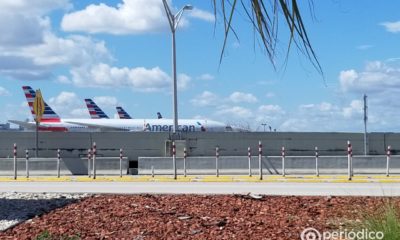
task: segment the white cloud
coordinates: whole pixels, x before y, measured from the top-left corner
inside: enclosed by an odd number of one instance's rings
[[[61,92],[58,96],[50,98],[49,100],[49,104],[54,105],[54,106],[57,105],[63,106],[67,105],[72,104],[77,101],[78,97],[75,93],[71,92]]]
[[[5,12],[0,10],[0,21],[4,24],[0,24],[0,32],[2,33],[0,36],[0,46],[15,47],[28,46],[34,44],[39,44],[43,42],[43,35],[45,30],[49,27],[49,23],[48,19],[37,16],[26,15],[19,13],[9,12]]]
[[[360,45],[356,47],[358,50],[365,50],[369,49],[373,47],[372,45],[364,44],[365,45]]]
[[[245,102],[248,103],[254,103],[258,101],[256,97],[253,94],[249,93],[238,92],[234,92],[229,96],[229,100],[235,103]]]
[[[106,107],[113,107],[113,108],[117,106],[118,105],[118,101],[116,97],[110,96],[97,96],[93,98],[93,99],[96,104],[102,108],[103,106]]]
[[[206,73],[204,74],[203,74],[197,77],[197,79],[202,80],[209,81],[214,79],[215,77],[213,75]]]
[[[170,76],[158,67],[148,68],[140,67],[132,68],[124,67],[120,68],[111,66],[105,63],[99,63],[80,67],[75,67],[70,70],[71,78],[69,79],[64,76],[59,77],[58,81],[64,83],[71,83],[79,87],[123,88],[128,87],[135,91],[148,92],[171,91],[171,86],[172,80]],[[190,87],[191,77],[184,73],[178,74],[177,85],[179,90],[185,90]]]
[[[193,18],[197,18],[202,20],[210,22],[214,22],[215,21],[215,17],[214,14],[211,13],[197,8],[195,8],[189,12],[189,16]]]
[[[257,81],[256,84],[259,85],[266,86],[273,85],[277,83],[277,81],[273,80],[263,80],[261,81]]]
[[[26,0],[2,0],[0,3],[0,11],[9,12],[15,12],[32,15],[41,15],[46,13],[55,9],[68,9],[72,7],[68,0],[42,0],[38,1]]]
[[[195,106],[203,107],[208,106],[215,106],[219,104],[219,97],[215,94],[211,92],[207,91],[204,91],[203,93],[197,96],[191,100],[189,101]]]
[[[306,120],[307,119],[293,118],[289,118],[291,119],[287,119],[280,125],[278,130],[281,131],[306,131],[310,129],[310,121]]]
[[[268,92],[268,94],[267,92],[265,96],[268,98],[272,98],[276,96],[275,93],[271,92]]]
[[[185,74],[178,74],[177,81],[177,86],[179,90],[184,90],[188,88],[190,84],[191,80],[191,77]]]
[[[354,85],[355,80],[358,78],[358,75],[356,71],[352,69],[350,70],[341,71],[340,74],[339,78],[341,86],[344,91],[347,91],[350,86]]]
[[[0,96],[11,96],[10,92],[6,89],[5,88],[0,86]]]
[[[32,59],[35,65],[40,66],[53,66],[68,65],[74,67],[80,67],[85,65],[89,65],[102,60],[111,60],[111,56],[108,51],[103,41],[96,41],[88,37],[79,36],[75,35],[64,38],[59,38],[50,33],[45,35],[44,43],[36,46],[29,47],[22,49],[23,55]]]
[[[26,80],[55,78],[55,82],[79,86],[100,87],[129,87],[141,91],[159,91],[170,87],[170,77],[158,67],[148,69],[141,67],[131,68],[123,67],[119,68],[109,65],[113,58],[106,47],[104,41],[99,41],[90,37],[77,35],[68,35],[64,37],[58,37],[51,29],[50,19],[46,14],[55,9],[67,9],[70,5],[68,0],[48,0],[38,1],[19,0],[15,1],[0,1],[0,21],[9,23],[0,26],[0,31],[8,33],[0,35],[0,75]],[[178,89],[185,89],[190,85],[191,77],[181,73],[178,77]],[[64,67],[69,68],[70,76],[62,75],[55,77],[53,71]],[[129,0],[129,2],[141,2],[134,0]],[[145,1],[147,5],[151,1]],[[162,4],[160,0],[156,4]]]
[[[0,74],[2,74],[13,78],[26,80],[33,79],[45,79],[50,77],[54,69],[58,67],[68,66],[73,68],[84,67],[95,63],[102,60],[107,61],[112,59],[103,42],[99,42],[87,37],[77,36],[68,36],[65,38],[59,38],[51,33],[46,33],[43,40],[43,43],[39,44],[17,48],[5,48],[0,54]],[[63,82],[67,81],[64,77]]]
[[[260,105],[256,107],[246,107],[234,105],[230,105],[226,98],[221,98],[213,93],[206,91],[197,96],[191,101],[194,106],[208,107],[211,112],[208,116],[212,116],[213,119],[233,125],[238,126],[250,126],[254,130],[262,131],[263,127],[260,123],[266,123],[267,131],[270,127],[279,131],[309,131],[313,132],[326,131],[358,132],[363,130],[363,110],[362,95],[359,95],[359,99],[346,100],[342,99],[343,104],[336,104],[324,101],[319,103],[299,104],[297,108],[288,110],[281,106],[272,104],[266,105]],[[398,98],[394,97],[389,99],[385,98],[383,103],[379,97],[370,95],[369,98],[369,114],[368,121],[370,125],[370,131],[398,131],[400,128],[400,115],[395,113],[400,106]],[[398,107],[395,107],[396,103]]]
[[[64,31],[80,31],[92,33],[130,34],[135,33],[155,32],[167,27],[168,25],[163,4],[161,0],[123,0],[123,2],[115,7],[109,6],[103,3],[98,5],[92,4],[88,6],[83,10],[77,11],[64,15],[61,25]]]
[[[88,118],[89,114],[87,109],[83,100],[78,97],[75,92],[69,92],[63,91],[58,95],[49,99],[48,103],[51,108],[61,117],[66,118]]]
[[[124,0],[119,4],[116,7],[107,5],[103,3],[97,4],[92,4],[88,6],[83,10],[77,11],[64,15],[61,25],[64,31],[79,31],[91,33],[129,34],[139,34],[151,32],[158,32],[169,27],[168,21],[165,15],[165,10],[161,0]],[[194,8],[188,15],[188,16],[206,21],[214,21],[214,15],[208,12]],[[181,28],[189,25],[187,20],[184,16],[179,24]],[[169,4],[173,13],[175,9]]]
[[[0,31],[8,33],[0,35],[0,74],[13,78],[26,80],[35,79],[45,79],[52,76],[52,71],[58,67],[87,65],[99,61],[108,61],[112,59],[103,42],[94,40],[88,37],[78,36],[68,36],[61,38],[56,36],[51,30],[50,18],[46,15],[52,10],[62,8],[68,8],[70,2],[66,0],[48,0],[38,1],[19,0],[15,1],[0,1],[0,18],[1,22],[6,23],[0,26]]]
[[[57,77],[56,82],[63,84],[70,84],[72,83],[68,78],[67,76],[61,75]]]
[[[400,32],[400,21],[396,21],[398,22],[384,22],[379,25],[381,25],[385,27],[386,31],[394,33]]]
[[[73,92],[69,92],[63,91],[58,95],[49,99],[48,103],[59,116],[65,118],[89,118],[89,113],[85,103],[83,99],[77,96],[77,94]],[[118,102],[117,98],[112,96],[96,96],[92,98],[101,109],[114,109]]]
[[[234,41],[231,45],[232,48],[234,49],[238,49],[240,46],[240,42],[236,41]]]
[[[233,125],[250,126],[254,130],[262,131],[263,127],[260,123],[266,123],[267,131],[270,127],[279,131],[303,131],[318,132],[323,131],[358,132],[363,131],[363,108],[362,95],[357,88],[349,87],[344,99],[338,99],[340,103],[335,103],[324,101],[316,103],[299,104],[295,109],[286,109],[280,105],[270,104],[246,107],[233,105],[228,97],[223,98],[211,92],[206,91],[192,99],[191,103],[195,106],[207,107],[213,119]],[[369,107],[368,112],[369,131],[398,131],[400,128],[400,114],[397,114],[400,104],[398,100],[399,90],[388,90],[382,87],[379,91],[371,92],[368,96]],[[357,82],[361,75],[354,70],[342,74],[343,79],[352,79]],[[369,64],[365,69],[369,71],[375,71],[383,67],[378,64]]]
[[[249,109],[239,106],[235,106],[231,107],[223,106],[221,109],[217,110],[216,115],[223,115],[228,118],[243,119],[248,119],[252,117],[253,115],[252,111]]]
[[[346,118],[351,118],[356,115],[356,116],[360,117],[363,112],[363,102],[360,100],[353,100],[348,107],[344,107],[343,110],[343,116]]]
[[[311,110],[316,110],[322,112],[326,112],[334,110],[337,110],[337,107],[331,104],[332,103],[323,102],[319,104],[304,104],[299,106],[299,109],[302,110],[306,111]]]
[[[169,87],[170,87],[171,79],[167,74],[158,67],[147,69],[143,67],[131,68],[126,67],[122,68],[113,67],[103,63],[100,63],[89,67],[75,68],[71,70],[72,79],[71,80],[76,86],[93,87],[115,87],[119,88],[124,87],[128,87],[138,91],[160,91]]]
[[[363,129],[362,124],[362,117],[363,107],[362,100],[351,100],[347,105],[337,105],[327,102],[304,104],[299,105],[297,111],[292,112],[294,114],[284,115],[279,119],[281,124],[277,127],[281,131],[310,131],[314,132],[325,131],[360,131]]]
[[[4,112],[4,115],[2,117],[6,119],[1,119],[6,121],[9,120],[24,120],[28,119],[29,120],[33,120],[33,116],[32,115],[28,105],[26,101],[25,101],[18,104],[5,104],[3,112]]]
[[[5,88],[0,86],[0,96],[11,96],[10,92],[6,89]]]
[[[285,112],[280,105],[260,105],[257,109],[257,110],[254,117],[256,125],[260,126],[261,123],[267,123],[269,127],[270,126],[274,126],[270,128],[277,128],[277,124],[278,126],[285,118],[286,113]]]
[[[356,92],[361,93],[391,91],[396,91],[400,90],[400,67],[396,65],[396,62],[386,62],[378,61],[374,61],[366,64],[365,69],[360,72],[353,70],[341,71],[339,78],[341,87],[343,91]]]
[[[398,57],[393,57],[395,58],[390,58],[386,59],[386,62],[396,62],[400,61],[400,58]]]
[[[264,114],[283,114],[284,112],[280,106],[276,105],[262,105],[258,107],[258,112]]]

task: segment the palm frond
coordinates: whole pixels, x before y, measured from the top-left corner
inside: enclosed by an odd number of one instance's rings
[[[276,67],[275,60],[277,56],[276,52],[276,48],[278,40],[278,19],[282,16],[286,23],[289,33],[288,45],[286,52],[286,61],[293,44],[311,63],[318,72],[323,76],[323,71],[321,65],[313,48],[305,27],[297,1],[298,0],[241,0],[241,5],[247,17],[250,21],[255,32],[261,41],[261,45],[265,51],[274,68]],[[224,26],[224,40],[220,56],[220,62],[221,64],[225,50],[230,31],[238,38],[233,26],[234,15],[237,10],[237,0],[219,0],[221,4],[217,5],[217,0],[212,0],[213,4],[215,17],[217,18],[217,9],[220,8],[222,14]],[[313,0],[309,0],[309,8],[313,10]]]

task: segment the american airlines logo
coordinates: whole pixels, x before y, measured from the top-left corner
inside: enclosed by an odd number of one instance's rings
[[[173,127],[173,125],[150,125],[148,122],[145,126],[144,131],[159,132],[168,132],[172,131]],[[195,126],[193,125],[178,125],[178,131],[187,132],[195,132]]]

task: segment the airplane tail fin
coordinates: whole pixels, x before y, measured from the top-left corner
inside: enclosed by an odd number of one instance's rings
[[[100,107],[98,107],[96,103],[91,99],[85,99],[86,105],[89,111],[90,117],[93,119],[97,119],[104,118],[108,119],[109,118]]]
[[[162,119],[163,118],[160,112],[157,112],[157,115],[158,119]]]
[[[45,110],[41,120],[41,122],[59,122],[61,121],[60,118],[49,105],[45,102],[44,101],[45,109]],[[36,118],[36,114],[34,111],[33,104],[36,93],[30,86],[23,86],[22,88],[23,90],[28,103],[28,105],[34,118]]]
[[[130,115],[121,107],[116,107],[118,114],[120,119],[132,119]]]

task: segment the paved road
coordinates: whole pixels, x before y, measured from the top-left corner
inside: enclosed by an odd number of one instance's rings
[[[148,193],[171,194],[230,194],[235,193],[239,194],[252,192],[250,193],[273,195],[303,195],[324,196],[328,195],[341,196],[400,196],[400,184],[392,183],[248,183],[220,183],[192,182],[184,183],[162,182],[0,182],[0,192],[7,192],[11,191],[22,192],[52,192],[75,193],[116,193],[129,194]]]

